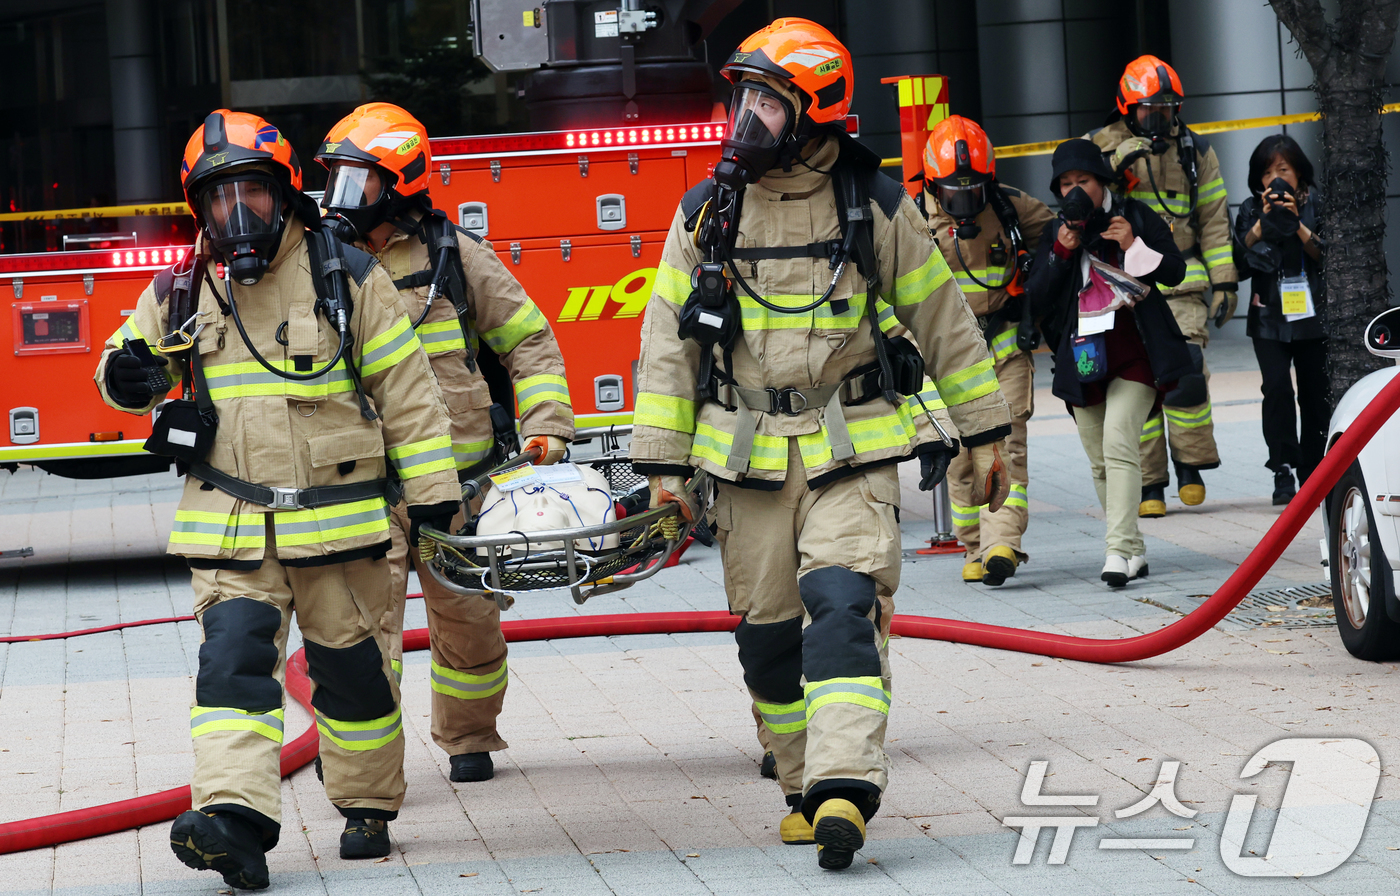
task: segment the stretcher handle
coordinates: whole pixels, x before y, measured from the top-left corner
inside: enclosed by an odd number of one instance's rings
[[[518,466],[523,462],[533,464],[540,460],[543,454],[542,449],[535,447],[527,450],[486,471],[474,478],[462,483],[461,490],[463,501],[468,503],[489,488],[490,476]]]

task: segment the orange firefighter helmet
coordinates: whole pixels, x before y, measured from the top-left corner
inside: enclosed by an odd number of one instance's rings
[[[723,75],[736,85],[746,75],[763,75],[788,84],[801,95],[804,108],[799,112],[818,125],[842,122],[849,113],[854,89],[852,57],[846,47],[825,28],[809,20],[800,18],[781,18],[744,40],[720,71]]]
[[[269,169],[277,180],[293,191],[300,191],[302,184],[302,171],[296,153],[278,128],[259,116],[249,113],[218,109],[211,113],[188,140],[180,170],[180,177],[185,197],[196,217],[200,217],[195,195],[201,184],[243,165],[259,164]]]
[[[926,188],[932,190],[935,184],[966,187],[991,180],[995,175],[995,153],[991,141],[977,123],[965,117],[954,115],[939,122],[929,136],[923,156],[923,171]]]
[[[333,162],[348,161],[374,164],[393,177],[391,188],[401,196],[407,197],[427,190],[431,158],[428,134],[423,124],[401,107],[390,103],[376,102],[359,106],[332,127],[315,158],[328,168]]]
[[[1132,61],[1125,69],[1119,81],[1116,102],[1117,112],[1127,116],[1130,106],[1141,103],[1152,104],[1180,104],[1184,98],[1181,80],[1173,68],[1162,60],[1152,55],[1144,55]]]

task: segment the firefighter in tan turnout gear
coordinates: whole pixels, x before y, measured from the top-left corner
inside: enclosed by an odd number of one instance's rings
[[[1188,338],[1196,369],[1165,396],[1161,414],[1150,417],[1141,434],[1143,487],[1139,516],[1156,518],[1165,515],[1165,487],[1168,483],[1168,441],[1182,503],[1199,506],[1207,494],[1200,471],[1219,467],[1220,460],[1213,434],[1212,410],[1208,392],[1209,369],[1202,354],[1209,341],[1208,320],[1221,327],[1236,312],[1237,285],[1226,191],[1216,154],[1205,138],[1191,131],[1178,117],[1184,94],[1178,74],[1163,61],[1149,54],[1129,63],[1120,80],[1116,102],[1118,120],[1088,135],[1102,150],[1120,180],[1114,187],[1127,196],[1144,201],[1171,226],[1177,246],[1187,258],[1187,277],[1177,286],[1162,290],[1184,335]]]
[[[995,149],[979,125],[958,115],[940,122],[929,136],[923,160],[925,208],[934,237],[982,329],[994,361],[997,381],[1011,409],[1012,429],[1004,456],[1010,479],[1010,492],[1003,507],[996,512],[972,502],[974,470],[970,452],[962,452],[949,468],[947,478],[956,535],[966,548],[962,580],[1000,586],[1027,557],[1020,544],[1028,522],[1027,483],[1027,423],[1033,412],[1033,351],[1037,334],[1024,295],[1022,263],[1028,265],[1045,225],[1055,216],[1044,203],[995,179]]]
[[[316,158],[331,170],[323,202],[341,237],[374,254],[393,278],[431,362],[452,426],[452,457],[460,478],[471,478],[505,457],[495,457],[491,397],[476,358],[481,340],[501,358],[513,381],[527,449],[539,447],[544,465],[561,460],[575,431],[562,356],[547,320],[483,239],[454,225],[443,212],[433,210],[428,191],[432,163],[425,126],[400,107],[382,102],[359,107],[332,128]],[[383,621],[396,671],[401,676],[404,603],[410,562],[417,570],[426,601],[431,647],[432,732],[435,742],[449,754],[451,781],[484,781],[494,776],[490,752],[507,748],[496,727],[507,687],[507,646],[501,630],[499,606],[486,596],[461,596],[442,588],[409,544],[410,521],[397,507],[392,514],[392,606]]]
[[[404,743],[398,691],[379,618],[388,607],[390,527],[385,463],[393,464],[413,524],[445,526],[461,505],[446,416],[429,364],[388,275],[370,256],[338,242],[323,226],[314,201],[300,192],[301,171],[294,153],[278,129],[255,115],[220,110],[210,114],[188,143],[180,177],[200,230],[196,250],[182,266],[159,273],[123,326],[108,339],[95,382],[107,404],[138,414],[149,413],[175,384],[183,387],[184,398],[165,403],[147,448],[176,458],[188,474],[170,539],[170,552],[188,558],[203,637],[191,722],[195,759],[191,809],[175,819],[170,838],[175,854],[191,868],[217,870],[231,886],[256,889],[269,885],[265,854],[279,838],[286,642],[293,609],[304,641],[327,795],[346,820],[339,853],[345,858],[385,856],[391,847],[386,823],[396,817],[404,796]]]
[[[997,445],[1010,433],[1009,416],[982,336],[917,208],[899,185],[878,174],[878,158],[844,134],[854,79],[850,54],[828,31],[806,19],[780,19],[744,41],[722,70],[735,86],[723,150],[713,176],[686,194],[673,222],[644,321],[632,453],[634,467],[651,478],[652,502],[685,502],[684,477],[698,466],[719,479],[715,509],[730,611],[742,617],[735,634],[746,683],[764,721],[790,813],[780,826],[783,843],[818,843],[821,867],[847,868],[887,785],[888,763],[883,744],[892,693],[886,643],[900,568],[897,462],[916,453],[915,394],[923,387],[921,352],[972,457],[982,489],[973,499],[999,508],[1008,489]],[[872,324],[885,313],[904,325],[916,341],[884,338]]]

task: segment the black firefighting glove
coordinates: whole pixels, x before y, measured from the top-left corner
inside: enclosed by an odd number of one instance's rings
[[[446,501],[428,505],[408,505],[407,512],[410,522],[409,542],[411,549],[422,550],[419,546],[421,527],[426,524],[441,532],[451,533],[451,525],[454,518],[461,509],[461,503],[457,501]]]
[[[958,453],[957,445],[949,446],[939,444],[919,455],[920,475],[919,490],[924,491],[930,491],[943,481],[952,459],[956,457]]]
[[[166,358],[153,355],[147,347],[143,357],[133,352],[129,345],[126,349],[110,354],[104,376],[108,393],[119,405],[130,408],[139,408],[149,404],[154,396],[165,394],[170,388],[170,382],[165,371],[168,362]]]

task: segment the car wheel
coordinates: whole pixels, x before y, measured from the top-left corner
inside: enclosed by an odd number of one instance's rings
[[[1400,656],[1400,626],[1386,612],[1386,600],[1391,584],[1388,563],[1378,539],[1374,537],[1375,527],[1362,474],[1358,464],[1354,463],[1334,487],[1328,501],[1329,568],[1337,626],[1344,645],[1353,656],[1367,661],[1379,661]]]

